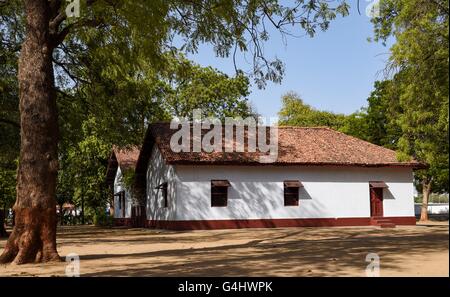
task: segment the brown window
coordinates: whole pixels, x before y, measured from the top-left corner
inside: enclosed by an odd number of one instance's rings
[[[161,191],[161,193],[163,200],[163,207],[168,207],[168,184],[169,183],[165,182],[159,185],[154,189],[156,189]]]
[[[120,193],[117,193],[119,194],[115,194],[117,195],[118,203],[118,209],[121,210],[122,206],[121,201],[122,201]]]
[[[163,207],[168,207],[168,183],[166,182],[164,183],[163,183],[161,188],[163,200]]]
[[[122,217],[125,217],[125,193],[126,192],[122,191],[117,194],[118,195],[119,209],[121,212]]]
[[[303,186],[302,185],[299,181],[291,180],[293,181],[285,181],[284,184],[284,205],[287,206],[298,206],[299,204],[299,188]]]
[[[215,180],[211,181],[211,206],[214,207],[226,207],[227,205],[228,192],[228,188],[231,184],[226,180]]]

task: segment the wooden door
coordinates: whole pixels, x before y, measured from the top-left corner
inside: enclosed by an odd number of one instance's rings
[[[138,206],[133,206],[132,211],[132,215],[131,219],[132,223],[132,227],[138,228],[145,227],[146,217],[146,213],[145,206],[136,205]]]
[[[119,200],[121,205],[122,217],[123,218],[127,217],[126,216],[126,196],[124,191],[121,191],[120,194],[120,200]]]
[[[371,216],[374,217],[379,217],[383,216],[383,188],[371,188],[370,191],[370,200]]]

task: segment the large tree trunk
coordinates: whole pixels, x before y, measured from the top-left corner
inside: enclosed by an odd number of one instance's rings
[[[15,226],[0,258],[0,263],[13,262],[17,264],[36,262],[46,262],[60,259],[56,247],[56,201],[55,196],[58,161],[57,155],[58,129],[56,98],[52,60],[53,47],[49,31],[50,9],[48,0],[25,0],[25,4],[27,28],[26,38],[20,52],[18,77],[19,83],[21,134],[21,146],[17,182],[17,198],[14,206],[15,216]]]
[[[425,180],[422,182],[423,202],[422,200],[421,212],[420,221],[428,221],[428,204],[429,198],[431,191],[431,181],[427,180]]]

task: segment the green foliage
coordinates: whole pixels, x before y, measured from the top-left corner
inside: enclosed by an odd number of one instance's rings
[[[16,173],[15,169],[5,169],[4,167],[0,167],[0,208],[9,208],[13,206],[15,199],[16,191],[15,187],[16,181]]]
[[[195,109],[202,109],[202,116],[210,116],[219,118],[240,116],[244,118],[251,115],[251,111],[246,98],[249,94],[249,80],[243,73],[239,73],[234,77],[230,77],[223,73],[210,67],[200,67],[185,59],[182,55],[171,57],[168,67],[164,74],[166,78],[168,94],[165,98],[164,104],[171,115],[192,118],[192,111]]]
[[[287,125],[307,127],[329,127],[333,129],[361,139],[369,141],[374,141],[370,138],[371,133],[368,121],[369,116],[366,110],[371,110],[371,104],[369,99],[369,108],[350,114],[351,115],[338,114],[331,112],[318,110],[304,103],[298,94],[293,92],[289,92],[282,97],[282,107],[279,113],[279,125]]]
[[[62,71],[68,70],[76,81],[88,69],[93,69],[95,74],[108,77],[117,81],[133,77],[133,73],[140,71],[142,75],[147,76],[146,65],[150,65],[150,69],[161,71],[167,66],[166,53],[174,51],[196,53],[201,43],[208,43],[212,45],[217,56],[228,57],[232,55],[235,62],[237,53],[251,52],[253,68],[250,74],[259,87],[264,87],[267,80],[280,82],[284,72],[283,63],[277,59],[269,60],[264,54],[263,43],[270,38],[268,28],[272,26],[283,35],[292,34],[291,30],[305,31],[309,36],[314,36],[318,30],[327,30],[331,21],[338,15],[347,16],[349,7],[345,1],[311,0],[290,5],[274,0],[235,1],[231,0],[186,1],[176,0],[165,0],[139,1],[123,0],[121,1],[82,1],[80,18],[69,18],[63,22],[69,33],[66,37],[63,45],[56,49],[56,59]],[[84,57],[79,65],[83,66],[81,71],[75,71],[64,64],[73,62],[73,50],[85,53]],[[58,81],[63,84],[68,82],[63,78]]]
[[[108,227],[112,227],[114,222],[113,219],[113,217],[106,213],[104,209],[100,209],[96,211],[93,217],[93,224],[96,226]]]
[[[349,115],[339,114],[326,111],[320,111],[304,103],[298,94],[292,92],[285,94],[282,98],[282,107],[279,113],[279,125],[308,126],[326,126],[361,139],[396,150],[399,137],[401,132],[399,126],[394,120],[398,111],[398,94],[394,84],[390,81],[384,81],[382,82],[375,82],[374,90],[367,100],[367,107],[360,110]]]
[[[82,134],[81,141],[69,147],[65,147],[61,152],[61,165],[59,173],[58,187],[60,195],[67,198],[72,198],[74,203],[80,207],[81,201],[83,199],[86,207],[95,209],[106,205],[107,198],[105,185],[106,161],[110,152],[110,146],[104,142],[97,132],[97,122],[95,118],[90,118],[83,123],[81,132]]]
[[[369,126],[367,122],[367,109],[363,108],[358,111],[346,116],[342,121],[342,124],[338,128],[339,131],[352,136],[371,142],[374,142],[370,138]]]
[[[135,177],[135,173],[133,169],[129,168],[122,171],[122,181],[126,189],[132,189],[134,183]]]
[[[19,25],[22,15],[11,6],[0,6],[0,108],[0,207],[10,208],[14,204],[16,189],[15,190],[16,177],[17,159],[19,155],[20,137],[19,128],[20,130],[18,104],[17,61],[17,53],[23,34],[23,28]],[[19,1],[13,1],[16,6],[20,7]]]
[[[429,197],[429,203],[449,203],[449,194],[447,193],[442,193],[444,194],[438,193],[431,193]],[[414,199],[414,202],[417,203],[422,203],[423,199],[423,195],[422,194],[418,194]]]
[[[345,117],[343,114],[335,114],[331,112],[317,110],[306,104],[302,100],[299,95],[293,92],[289,92],[282,97],[282,107],[279,113],[279,124],[282,125],[301,126],[305,127],[326,126],[338,130],[342,127]]]
[[[398,94],[397,111],[395,115],[395,124],[402,130],[398,142],[399,158],[405,159],[411,156],[430,165],[429,169],[416,172],[416,176],[423,182],[431,183],[434,191],[448,191],[449,140],[448,136],[449,80],[449,45],[448,0],[381,0],[381,15],[373,20],[375,27],[375,39],[385,41],[389,36],[394,36],[396,40],[395,44],[391,47],[391,54],[388,69],[397,73],[392,81]]]
[[[366,120],[368,132],[368,140],[376,144],[386,146],[395,149],[398,137],[394,132],[399,130],[393,127],[394,123],[391,119],[393,118],[395,113],[392,112],[391,106],[396,106],[395,102],[398,102],[398,96],[396,92],[392,90],[392,83],[389,81],[376,81],[374,87],[374,91],[372,91],[368,100],[368,104]]]
[[[398,109],[398,101],[399,97],[395,85],[392,81],[387,80],[385,81],[376,81],[374,85],[374,89],[367,100],[367,107],[361,109],[360,111],[353,114],[348,117],[346,126],[341,131],[358,137],[372,143],[396,150],[401,131],[395,120]]]

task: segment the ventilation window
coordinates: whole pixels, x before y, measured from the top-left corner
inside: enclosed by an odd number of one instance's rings
[[[211,182],[211,206],[214,207],[225,207],[227,206],[228,194],[228,188],[230,185],[229,181],[225,180],[214,180],[212,181]]]
[[[303,186],[300,181],[296,180],[292,180],[290,181],[285,181],[284,184],[284,205],[287,206],[298,206],[299,204],[299,188]]]
[[[161,191],[161,193],[163,201],[163,206],[164,208],[168,207],[168,184],[169,183],[165,182],[154,188]]]

